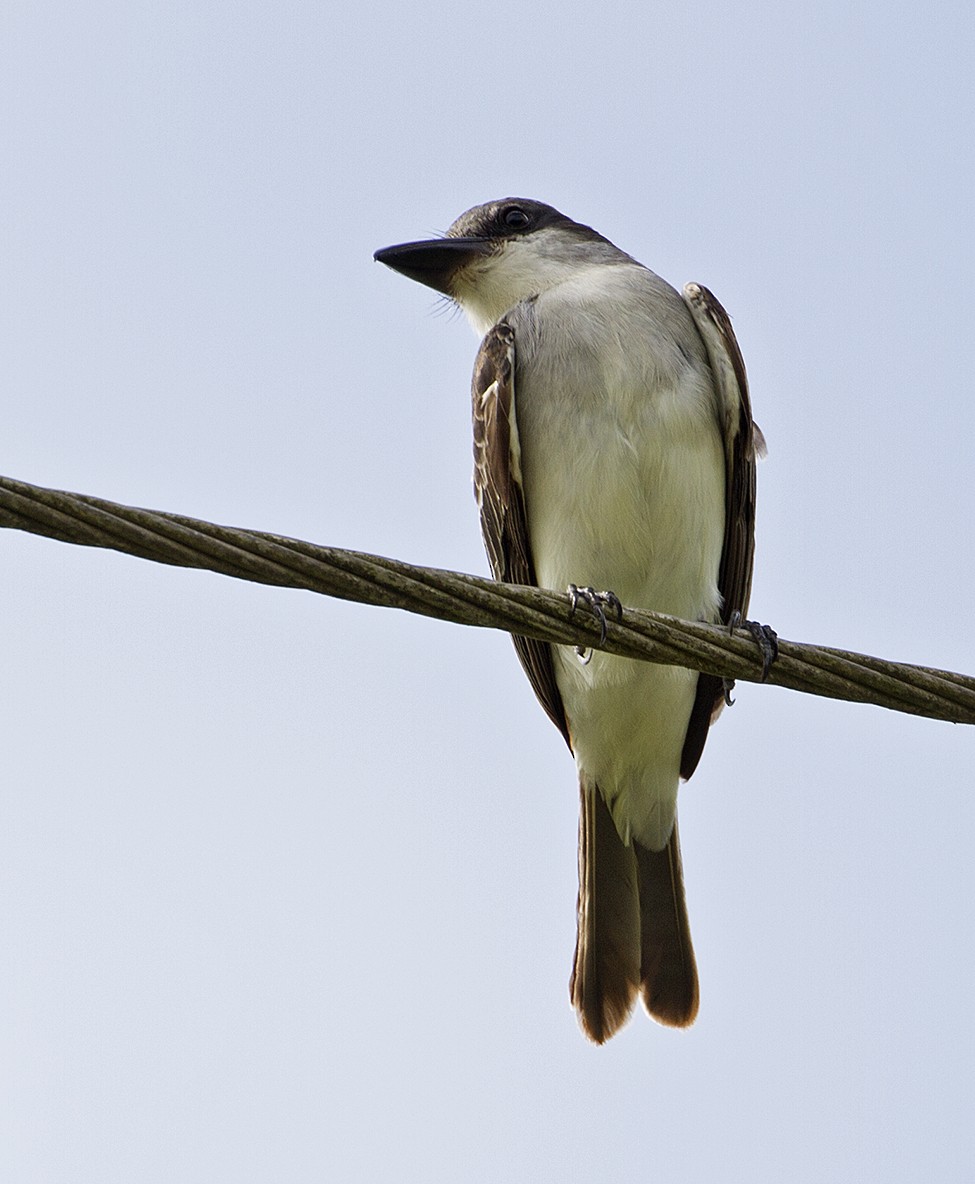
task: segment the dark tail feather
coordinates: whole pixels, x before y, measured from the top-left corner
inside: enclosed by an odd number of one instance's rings
[[[639,990],[650,1015],[663,1024],[680,1027],[692,1024],[698,1010],[698,982],[686,911],[677,824],[666,847],[658,853],[634,843],[624,845],[600,792],[582,786],[579,846],[579,883],[577,940],[570,992],[583,1030],[594,1042],[604,1043],[629,1019]]]
[[[676,817],[673,830],[666,847],[658,853],[633,843],[638,871],[641,926],[641,992],[646,1009],[653,1018],[669,1026],[686,1027],[694,1021],[698,1010],[699,998],[698,980],[687,915]]]
[[[571,997],[586,1035],[599,1044],[613,1035],[630,1017],[641,982],[640,902],[635,848],[623,844],[601,794],[582,785],[579,846],[579,880],[577,945],[570,987]]]

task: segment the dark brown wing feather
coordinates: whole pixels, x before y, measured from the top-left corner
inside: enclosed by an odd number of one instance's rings
[[[723,411],[723,428],[726,456],[725,530],[718,585],[722,598],[721,621],[728,625],[736,612],[745,618],[751,588],[754,546],[756,443],[762,437],[753,423],[744,362],[727,312],[709,290],[699,285],[687,285],[684,295],[706,347]],[[703,674],[699,677],[696,697],[682,753],[681,774],[685,779],[691,776],[699,761],[710,725],[724,703],[724,689],[720,678]]]
[[[537,585],[531,554],[519,465],[519,447],[515,409],[515,332],[508,323],[502,320],[489,331],[482,342],[475,364],[472,386],[474,453],[474,482],[484,542],[494,577],[500,581],[525,585]],[[562,700],[556,684],[550,647],[545,643],[524,637],[512,636],[518,657],[543,708],[572,748]]]

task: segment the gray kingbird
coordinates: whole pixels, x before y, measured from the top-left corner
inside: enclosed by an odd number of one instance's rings
[[[559,590],[582,584],[595,611],[618,598],[623,604],[699,621],[734,623],[746,614],[752,574],[756,455],[762,436],[752,421],[743,362],[728,316],[709,290],[691,283],[682,294],[595,231],[534,200],[509,198],[474,207],[456,220],[443,238],[391,246],[374,258],[456,301],[482,339],[473,378],[475,489],[486,548],[495,579]],[[581,793],[577,945],[569,992],[586,1035],[601,1044],[629,1018],[638,992],[651,1016],[668,1026],[688,1026],[698,1013],[698,979],[687,918],[676,814],[678,784],[696,769],[710,726],[725,702],[723,683],[714,676],[516,637],[513,642],[536,695],[576,757]]]

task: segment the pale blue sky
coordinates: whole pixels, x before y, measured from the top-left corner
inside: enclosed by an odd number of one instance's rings
[[[687,1034],[664,1031],[640,1015],[606,1048],[585,1043],[567,1001],[576,887],[575,770],[501,636],[3,532],[0,592],[4,678],[0,690],[0,1177],[9,1182],[506,1181],[970,1181],[973,1172],[975,731],[743,685],[680,801],[687,887],[702,982],[701,1019]],[[592,225],[673,282],[706,282],[733,314],[770,453],[759,474],[759,529],[753,613],[789,637],[974,672],[972,512],[973,20],[969,4],[779,4],[443,6],[98,2],[81,6],[33,1],[0,14],[0,346],[4,396],[1,471],[25,480],[456,569],[486,571],[470,487],[469,372],[477,343],[462,319],[438,316],[432,294],[372,263],[374,248],[444,229],[463,208],[507,193],[539,198]]]

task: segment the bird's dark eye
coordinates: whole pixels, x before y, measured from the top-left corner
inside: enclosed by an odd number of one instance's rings
[[[522,230],[528,227],[531,221],[529,214],[523,208],[516,206],[510,206],[503,211],[501,216],[504,226],[510,230]]]

